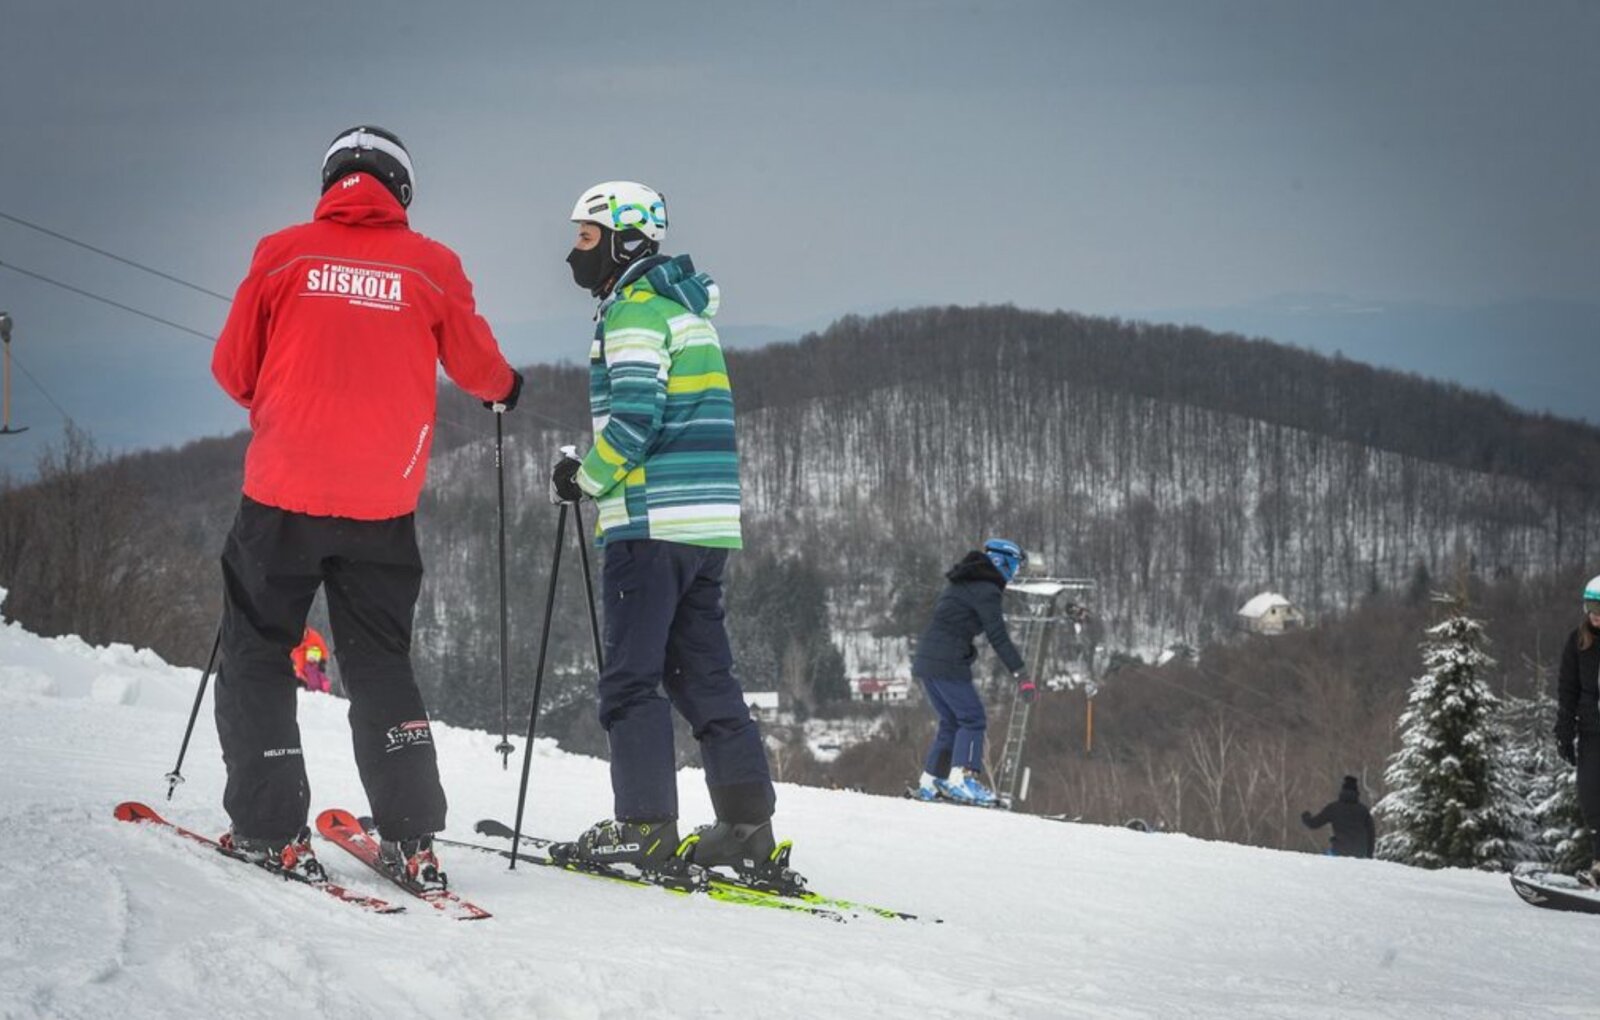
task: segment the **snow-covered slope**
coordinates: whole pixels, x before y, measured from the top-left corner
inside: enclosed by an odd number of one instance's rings
[[[495,912],[493,920],[460,924],[421,908],[396,916],[374,916],[245,868],[162,833],[113,821],[115,802],[143,798],[178,822],[210,833],[223,830],[221,766],[207,702],[176,799],[161,799],[199,674],[125,647],[94,649],[73,638],[45,640],[0,624],[0,776],[0,1017],[649,1017],[1470,1016],[1596,1015],[1600,1005],[1587,974],[1600,947],[1600,921],[1526,908],[1498,875],[1420,872],[1382,863],[1337,860],[832,791],[783,787],[779,831],[797,842],[795,862],[819,890],[944,917],[939,927],[866,919],[844,925],[527,868],[509,873],[498,859],[457,850],[444,858],[456,887]],[[437,727],[454,835],[469,838],[474,819],[513,813],[517,778],[491,750],[499,735]],[[566,836],[606,814],[609,798],[606,764],[539,745],[533,764],[532,830]],[[363,808],[341,701],[306,694],[300,710],[315,805]],[[342,881],[389,896],[332,846],[321,857]],[[699,773],[679,776],[689,823],[710,817]]]

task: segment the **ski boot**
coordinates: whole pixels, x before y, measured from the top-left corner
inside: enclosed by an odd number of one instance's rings
[[[448,889],[448,880],[433,851],[433,838],[430,833],[399,841],[380,839],[379,861],[403,882],[419,891],[442,891]]]
[[[563,864],[569,863],[591,870],[627,865],[656,882],[675,888],[700,888],[704,882],[704,874],[681,855],[676,819],[656,821],[607,820],[595,823],[573,842],[552,844],[548,850],[552,858]]]
[[[924,785],[919,785],[911,788],[910,795],[913,799],[926,802],[937,801],[940,795],[936,786]]]
[[[295,838],[288,841],[237,836],[231,829],[220,836],[217,841],[224,851],[249,862],[274,870],[291,872],[312,881],[326,881],[326,873],[310,846],[310,828],[302,828]]]
[[[805,891],[805,879],[789,867],[791,841],[775,842],[770,819],[759,823],[734,823],[722,821],[700,827],[683,842],[682,855],[702,868],[730,868],[737,876],[739,883],[763,891],[785,896],[798,896]]]
[[[965,804],[986,807],[993,807],[996,799],[994,792],[977,780],[975,773],[967,772],[958,779],[935,780],[936,789],[947,798]]]

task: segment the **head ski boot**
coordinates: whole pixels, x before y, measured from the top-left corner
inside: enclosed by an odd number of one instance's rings
[[[685,841],[683,855],[701,868],[728,868],[736,874],[740,883],[763,891],[792,896],[804,892],[805,880],[788,865],[792,845],[789,841],[775,842],[770,819],[757,823],[735,823],[723,821],[700,827]]]

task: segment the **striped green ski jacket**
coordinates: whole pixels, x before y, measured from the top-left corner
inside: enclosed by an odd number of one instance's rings
[[[652,257],[629,269],[614,295],[603,305],[590,355],[590,399],[595,439],[577,475],[578,485],[597,500],[600,543],[645,538],[709,547],[740,548],[740,487],[732,395],[720,341],[709,320],[721,301],[716,284],[705,274],[696,273],[689,256]]]

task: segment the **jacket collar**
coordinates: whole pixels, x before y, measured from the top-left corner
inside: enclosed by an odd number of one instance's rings
[[[408,227],[407,211],[386,187],[370,174],[357,173],[346,176],[334,184],[321,198],[317,205],[314,219],[328,220],[349,225],[382,227],[391,226]]]

